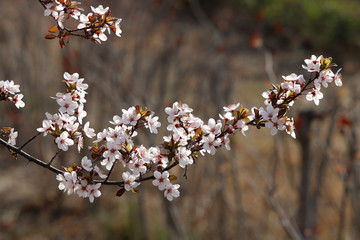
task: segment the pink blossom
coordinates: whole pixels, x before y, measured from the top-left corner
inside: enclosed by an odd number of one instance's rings
[[[136,176],[132,175],[127,171],[122,173],[122,177],[124,181],[124,187],[126,191],[130,191],[130,190],[135,188],[141,184],[135,181],[136,180]]]
[[[310,72],[319,72],[320,70],[320,65],[321,67],[320,60],[322,59],[322,55],[318,57],[317,57],[314,55],[312,55],[310,59],[305,59],[306,66],[304,65],[302,65],[303,68]]]
[[[149,128],[150,132],[153,133],[157,134],[158,132],[157,128],[161,126],[161,123],[158,121],[159,117],[155,116],[156,117],[152,117],[152,115],[150,116],[148,116],[144,119],[146,120],[145,125],[146,128]]]
[[[236,128],[240,130],[243,135],[246,136],[245,131],[247,131],[249,128],[246,122],[242,120],[238,120],[240,121],[237,121],[236,126]]]
[[[334,77],[335,81],[335,85],[339,87],[341,87],[343,85],[342,82],[341,78],[341,74],[338,73],[341,71],[341,67],[336,73]]]
[[[278,119],[275,115],[274,117],[267,122],[265,123],[265,127],[270,128],[270,133],[271,135],[275,135],[276,134],[278,130],[285,130],[284,122],[283,118]]]
[[[185,168],[187,165],[192,164],[193,164],[193,160],[191,156],[191,150],[190,150],[185,147],[179,147],[177,150],[175,157],[179,163],[180,167]]]
[[[42,123],[42,128],[37,128],[38,133],[39,132],[43,132],[45,137],[46,135],[54,130],[54,127],[51,121],[52,120],[43,120]]]
[[[55,139],[55,141],[57,144],[59,149],[64,150],[62,151],[66,151],[68,150],[68,146],[70,146],[74,144],[74,142],[73,140],[69,138],[69,133],[66,131],[64,131],[60,136]]]
[[[15,129],[13,128],[12,127],[8,136],[8,141],[7,141],[10,145],[15,146],[16,144],[16,140],[18,136],[18,132],[13,130]]]
[[[162,172],[156,171],[154,173],[155,180],[152,181],[152,183],[155,187],[156,185],[160,191],[164,190],[170,183],[169,176],[169,172],[167,171]]]
[[[221,128],[222,126],[221,122],[217,122],[212,118],[211,117],[208,121],[208,125],[204,125],[202,126],[202,130],[206,133],[210,133],[216,135],[220,133],[221,132]]]
[[[203,137],[203,138],[202,142],[204,143],[203,147],[209,154],[214,155],[216,151],[216,147],[217,147],[221,145],[221,139],[215,139],[215,135],[211,134],[210,134],[207,136]]]
[[[230,112],[236,110],[240,105],[240,103],[236,103],[238,104],[232,104],[225,107],[223,107],[224,111],[226,112]]]
[[[99,189],[101,187],[101,183],[97,183],[95,184],[91,184],[87,185],[87,188],[89,200],[92,203],[93,202],[95,197],[97,198],[101,196],[101,193]]]
[[[93,168],[92,167],[92,161],[86,156],[84,156],[81,161],[81,165],[85,170],[90,172]]]
[[[274,108],[272,105],[268,105],[265,111],[262,107],[259,109],[259,113],[263,118],[263,119],[267,120],[268,119],[272,119],[273,117],[278,115],[279,110],[278,108]]]
[[[131,107],[127,110],[123,109],[122,111],[123,113],[122,117],[122,121],[123,123],[128,125],[135,126],[137,124],[138,118],[139,120],[141,116],[139,112],[138,114],[135,107]]]
[[[313,102],[317,105],[319,105],[319,100],[323,98],[323,93],[320,92],[320,89],[314,88],[313,88],[311,92],[310,92],[306,95],[306,99],[309,101],[315,101]]]
[[[170,201],[174,200],[172,199],[175,198],[176,198],[180,196],[180,193],[178,189],[181,186],[178,184],[170,184],[166,186],[164,193],[164,197],[165,197]]]
[[[90,122],[89,122],[85,123],[85,124],[83,128],[83,131],[88,138],[92,138],[92,137],[96,136],[95,131],[95,130],[89,127]]]
[[[72,194],[76,192],[79,186],[78,187],[78,182],[77,173],[74,171],[70,172],[66,172],[63,174],[58,174],[56,177],[57,180],[61,182],[59,184],[58,186],[59,190],[64,190],[65,193],[66,191],[68,195]]]

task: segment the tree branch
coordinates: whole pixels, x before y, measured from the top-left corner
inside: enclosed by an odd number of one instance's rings
[[[1,144],[7,148],[21,156],[22,156],[32,162],[50,170],[51,171],[57,174],[60,174],[64,172],[59,169],[54,167],[45,162],[38,159],[32,156],[26,152],[22,150],[21,149],[11,145],[4,140],[0,138],[0,144]]]

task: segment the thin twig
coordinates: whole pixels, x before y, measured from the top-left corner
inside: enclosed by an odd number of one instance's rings
[[[104,183],[109,181],[107,180],[109,179],[112,172],[115,166],[115,165],[114,163],[109,171],[107,176],[104,182]]]
[[[62,150],[59,149],[49,162],[50,163],[46,163],[50,166],[51,165],[53,161],[56,157]]]
[[[40,132],[39,132],[31,138],[21,146],[19,148],[20,150],[24,148],[24,147],[38,136],[42,133]]]

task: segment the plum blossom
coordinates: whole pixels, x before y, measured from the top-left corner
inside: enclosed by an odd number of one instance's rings
[[[102,15],[103,15],[108,12],[109,8],[109,7],[104,8],[102,5],[99,5],[99,6],[95,8],[96,7],[91,6],[92,11],[97,14]]]
[[[84,156],[81,161],[81,165],[86,171],[90,171],[89,172],[93,170],[92,163],[92,161],[86,156]]]
[[[77,118],[80,124],[82,124],[82,122],[83,118],[87,116],[87,112],[84,109],[84,104],[80,103],[78,107],[75,111],[75,115]]]
[[[153,133],[157,134],[158,132],[157,128],[161,126],[161,123],[158,121],[159,117],[155,116],[156,117],[152,117],[151,115],[149,116],[148,116],[144,119],[146,120],[145,125],[146,128],[149,128],[150,132]]]
[[[247,131],[249,128],[247,124],[244,120],[241,120],[237,121],[236,125],[237,129],[239,129],[244,136],[246,136],[245,131]]]
[[[88,182],[86,179],[82,179],[78,185],[77,191],[76,192],[80,198],[81,197],[85,198],[89,197],[89,194],[87,190]]]
[[[175,198],[176,198],[180,196],[180,193],[178,189],[181,186],[178,184],[170,184],[165,187],[164,196],[165,197],[170,201],[174,200],[172,199]]]
[[[321,84],[326,88],[328,87],[328,83],[331,83],[333,81],[334,77],[334,76],[333,72],[329,69],[321,71],[319,76],[314,82],[316,88],[320,89]]]
[[[58,186],[59,190],[64,190],[65,193],[66,191],[68,195],[72,194],[77,191],[78,187],[78,182],[77,173],[74,171],[70,172],[66,172],[63,174],[58,174],[56,177],[56,179],[60,182]]]
[[[122,112],[123,112],[122,119],[123,124],[135,126],[140,118],[141,117],[140,113],[137,113],[135,107],[131,107],[127,110],[123,109]]]
[[[223,143],[225,147],[227,150],[231,150],[230,143],[229,134],[226,134],[223,139]]]
[[[152,183],[155,187],[156,185],[160,191],[163,191],[170,183],[169,176],[169,172],[167,171],[162,172],[156,171],[154,173],[155,180],[152,181]]]
[[[25,106],[25,104],[22,100],[23,96],[24,98],[23,94],[17,94],[13,97],[12,101],[15,105],[17,108],[21,108]]]
[[[334,77],[335,81],[335,85],[339,87],[343,86],[342,85],[341,76],[342,75],[338,73],[341,71],[341,67],[336,73]]]
[[[317,105],[319,105],[319,100],[323,98],[323,93],[320,92],[320,89],[314,88],[313,88],[311,92],[310,92],[306,95],[306,99],[309,101],[315,101],[313,102]]]
[[[115,160],[120,158],[120,152],[119,152],[117,144],[113,141],[109,141],[106,145],[107,149],[103,154],[104,160],[102,160],[101,165],[106,166],[106,170],[110,170]]]
[[[296,139],[296,135],[295,131],[294,120],[293,118],[287,118],[285,124],[286,128],[286,132],[290,135],[295,139]]]
[[[265,110],[261,107],[259,110],[260,115],[264,118],[263,119],[267,120],[268,119],[272,119],[275,115],[275,118],[278,114],[279,110],[278,108],[274,108],[272,105],[268,105]]]
[[[134,175],[138,176],[140,173],[145,174],[147,170],[146,166],[143,164],[145,163],[143,159],[139,158],[136,159],[132,160],[131,160],[128,165],[129,169],[133,172]]]
[[[75,113],[75,109],[78,107],[78,103],[73,101],[73,99],[71,93],[68,93],[59,98],[58,101],[57,101],[60,106],[59,112],[62,113],[69,113],[67,114],[72,115]]]
[[[206,133],[210,133],[216,135],[220,133],[221,131],[222,124],[221,122],[217,122],[212,118],[211,117],[208,121],[208,125],[204,125],[202,126],[202,130]]]
[[[114,24],[115,28],[115,32],[116,36],[121,37],[121,35],[122,31],[120,27],[120,22],[121,24],[122,19],[117,19],[115,23]]]
[[[79,123],[77,122],[69,122],[63,125],[65,126],[63,126],[66,130],[67,131],[71,133],[76,132],[79,126]]]
[[[98,166],[96,165],[95,164],[93,171],[101,178],[106,179],[107,177],[107,175],[103,173],[102,172]]]
[[[150,156],[151,160],[154,164],[163,168],[165,168],[167,166],[168,160],[167,156],[162,154],[161,153],[159,148],[157,147],[152,147],[150,148],[149,148],[148,152]]]
[[[92,138],[92,137],[96,136],[95,131],[95,130],[89,127],[90,122],[89,122],[85,123],[85,124],[83,128],[83,131],[88,138]]]
[[[12,80],[0,80],[0,100],[10,101],[14,103],[17,108],[21,108],[25,106],[25,104],[22,99],[24,98],[23,94],[20,94],[20,85],[14,84],[14,81]]]
[[[55,11],[53,11],[52,14],[53,18],[57,21],[58,26],[62,29],[64,29],[63,20],[64,22],[65,16],[65,15],[64,11],[59,12]]]
[[[211,134],[208,134],[210,135],[204,137],[202,141],[204,144],[203,146],[204,150],[208,152],[209,154],[214,155],[216,151],[216,147],[220,146],[221,144],[221,139],[215,138],[215,135]]]
[[[280,118],[280,119],[275,116],[267,122],[265,123],[265,127],[270,128],[270,133],[271,135],[275,135],[278,131],[279,130],[285,130],[284,122],[283,118]]]
[[[13,130],[15,129],[13,128],[12,127],[8,136],[8,141],[7,141],[10,145],[15,146],[16,144],[16,140],[18,136],[18,132]]]
[[[231,121],[235,118],[234,117],[232,113],[231,112],[227,112],[223,115],[219,114],[219,116],[222,120],[226,122]]]
[[[42,127],[41,128],[37,128],[38,133],[39,132],[43,132],[45,137],[48,133],[49,133],[53,131],[54,129],[53,122],[52,124],[51,120],[43,120],[42,125]]]
[[[177,107],[174,102],[173,107],[166,107],[165,109],[165,113],[168,115],[167,120],[169,123],[173,123],[175,119],[176,118],[179,111]]]
[[[97,183],[95,184],[91,184],[87,185],[86,189],[88,193],[89,201],[92,203],[93,202],[95,197],[97,198],[101,196],[101,191],[98,189],[101,187],[101,183]]]
[[[122,173],[122,177],[124,181],[124,187],[126,191],[130,191],[130,190],[135,188],[141,184],[135,181],[136,180],[136,176],[135,176],[131,174],[127,171]]]
[[[73,145],[74,143],[74,141],[70,138],[69,137],[69,133],[65,131],[60,135],[60,136],[55,139],[55,141],[57,144],[58,148],[64,151],[67,151],[69,146]]]
[[[314,55],[312,55],[310,59],[305,59],[306,66],[304,65],[302,65],[303,68],[310,72],[319,72],[320,70],[320,66],[321,66],[320,62],[322,58],[322,55],[321,55],[318,57],[317,57]]]
[[[122,118],[120,116],[116,115],[113,116],[113,121],[110,121],[111,124],[116,125],[120,125],[124,122],[122,122]]]
[[[98,132],[97,135],[97,140],[94,141],[94,143],[105,141],[106,141],[108,134],[107,135],[107,131],[105,128],[102,132]]]
[[[187,165],[192,164],[193,164],[193,160],[191,156],[191,150],[187,149],[184,147],[179,147],[177,150],[175,158],[178,160],[180,167],[185,168]]]
[[[232,104],[225,107],[223,107],[224,111],[226,112],[230,112],[236,110],[240,105],[240,103],[236,103],[238,104]]]

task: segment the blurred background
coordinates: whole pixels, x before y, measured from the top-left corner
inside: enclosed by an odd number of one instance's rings
[[[246,107],[263,106],[262,92],[269,88],[268,82],[282,82],[281,76],[293,73],[306,74],[300,65],[313,54],[331,56],[342,69],[344,87],[338,89],[335,85],[323,90],[325,96],[318,107],[302,98],[289,113],[296,118],[297,140],[283,133],[271,138],[268,129],[250,129],[245,137],[239,134],[232,138],[231,151],[221,150],[214,156],[199,159],[196,164],[188,168],[185,179],[183,169],[173,170],[180,184],[181,197],[169,203],[150,182],[143,183],[138,194],[126,193],[120,198],[115,196],[117,187],[102,186],[102,197],[91,204],[85,199],[67,195],[58,190],[55,175],[21,158],[14,161],[6,148],[0,147],[0,239],[308,239],[360,239],[360,164],[358,123],[359,119],[359,88],[357,83],[360,79],[359,63],[360,49],[360,2],[356,0],[326,0],[313,1],[275,0],[271,1],[251,0],[154,0],[83,1],[83,9],[90,12],[90,5],[104,4],[112,9],[112,16],[122,17],[122,38],[112,37],[100,46],[79,38],[72,38],[64,50],[60,48],[57,40],[45,40],[48,29],[56,24],[52,19],[43,16],[43,7],[35,0],[0,1],[0,79],[11,79],[20,84],[26,107],[18,111],[11,102],[0,103],[0,127],[13,126],[19,133],[19,146],[37,133],[35,128],[40,127],[46,112],[55,113],[58,108],[56,102],[49,97],[65,90],[61,82],[64,71],[79,73],[89,85],[86,107],[88,114],[86,121],[90,121],[97,132],[108,126],[112,116],[136,104],[147,107],[158,114],[163,125],[158,136],[139,134],[138,143],[150,147],[160,143],[167,127],[163,109],[176,101],[182,101],[194,109],[194,114],[204,119],[217,118],[223,106],[239,102]],[[23,149],[38,158],[49,161],[57,151],[52,137],[40,136]],[[80,155],[75,151],[61,153],[56,159],[57,168],[77,162],[87,153],[85,149]]]

